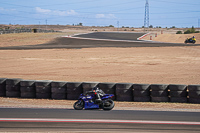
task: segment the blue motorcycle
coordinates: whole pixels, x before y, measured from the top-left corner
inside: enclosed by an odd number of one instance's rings
[[[114,101],[111,98],[115,96],[112,94],[106,94],[101,97],[101,101],[97,101],[95,97],[97,96],[93,93],[84,93],[86,94],[81,94],[79,97],[78,101],[74,103],[74,106],[73,106],[75,110],[82,110],[83,108],[86,109],[98,109],[109,110],[113,109],[115,104],[114,105]]]

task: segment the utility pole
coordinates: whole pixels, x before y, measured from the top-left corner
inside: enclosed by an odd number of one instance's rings
[[[145,27],[149,28],[149,5],[148,0],[146,0],[145,7],[145,11],[144,24],[144,29]]]

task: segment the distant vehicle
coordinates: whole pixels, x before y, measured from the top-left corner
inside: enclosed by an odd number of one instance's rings
[[[194,36],[191,38],[187,38],[185,41],[186,45],[187,43],[191,43],[195,44],[196,42],[196,40]]]
[[[95,101],[95,98],[96,94],[94,93],[89,92],[89,93],[86,92],[85,94],[81,94],[79,97],[78,101],[74,103],[74,109],[78,110],[82,110],[83,108],[86,109],[98,109],[109,110],[113,109],[114,105],[115,105],[113,100],[111,98],[115,95],[111,94],[105,94],[105,95],[101,97],[101,101]]]

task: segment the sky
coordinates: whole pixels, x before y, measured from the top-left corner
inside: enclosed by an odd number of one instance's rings
[[[35,24],[46,25],[44,24],[53,25],[70,25],[82,23],[85,26],[107,26],[112,25],[116,27],[123,27],[121,26],[130,27],[140,27],[144,26],[145,6],[146,0],[0,0],[0,24],[17,24],[26,25]],[[160,26],[164,28],[173,26],[181,28],[182,27],[200,27],[200,0],[148,0],[149,6],[149,25],[152,25],[153,27]]]

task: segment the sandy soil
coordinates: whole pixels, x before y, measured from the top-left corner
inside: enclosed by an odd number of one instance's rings
[[[53,40],[54,38],[63,36],[72,35],[78,32],[70,32],[72,31],[65,33],[26,33],[10,34],[4,34],[0,35],[0,47],[13,46],[30,45],[42,44]]]
[[[195,104],[177,103],[157,103],[139,102],[119,102],[115,101],[115,106],[113,110],[145,110],[164,111],[179,111],[200,112],[200,106],[199,104]],[[73,109],[73,105],[75,102],[75,100],[57,100],[39,99],[27,99],[9,98],[0,98],[0,107],[7,108],[52,108],[69,109]]]
[[[200,67],[200,47],[196,46],[197,47],[170,47],[134,48],[97,48],[75,49],[61,49],[39,50],[0,50],[0,68],[0,73],[1,77],[12,78],[17,78],[41,80],[82,81],[113,82],[147,83],[186,84],[200,84]]]
[[[196,40],[196,44],[200,44],[200,33],[186,34],[173,34],[163,33],[165,34],[157,33],[157,36],[156,38],[155,35],[156,33],[153,33],[149,35],[142,39],[145,40],[150,40],[150,36],[151,36],[153,41],[163,42],[178,43],[184,43],[185,39],[190,38],[194,36],[195,36]]]

